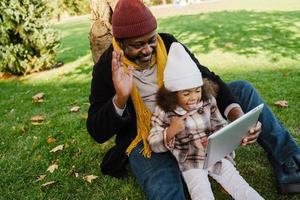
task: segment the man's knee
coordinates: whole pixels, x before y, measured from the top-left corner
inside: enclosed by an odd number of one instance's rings
[[[249,81],[241,80],[236,80],[238,81],[234,81],[228,84],[230,85],[230,86],[234,88],[239,88],[241,90],[253,90],[254,88],[251,83],[247,82]]]

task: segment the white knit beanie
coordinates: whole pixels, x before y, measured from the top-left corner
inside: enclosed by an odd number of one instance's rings
[[[202,86],[203,82],[201,73],[196,64],[180,43],[174,42],[171,46],[168,55],[166,66],[164,73],[164,84],[165,88],[172,92],[182,90],[189,89]]]

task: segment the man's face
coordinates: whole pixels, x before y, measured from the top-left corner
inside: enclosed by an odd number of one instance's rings
[[[157,44],[157,40],[156,31],[147,34],[143,36],[138,37],[124,40],[121,45],[125,55],[128,59],[140,66],[144,68],[146,68],[150,67],[151,59],[155,51]]]

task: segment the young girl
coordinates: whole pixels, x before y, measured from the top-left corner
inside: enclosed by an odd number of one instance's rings
[[[164,76],[164,84],[157,94],[157,106],[152,118],[152,126],[148,140],[151,147],[154,152],[160,152],[171,151],[177,160],[192,199],[194,200],[203,199],[207,200],[214,198],[210,185],[208,174],[223,186],[223,187],[234,199],[247,200],[252,200],[263,199],[240,175],[234,166],[232,157],[229,155],[206,170],[203,169],[203,165],[205,156],[205,151],[208,136],[216,131],[226,125],[226,122],[218,110],[215,98],[213,96],[213,84],[203,80],[200,72],[182,45],[178,43],[173,43],[170,48]]]

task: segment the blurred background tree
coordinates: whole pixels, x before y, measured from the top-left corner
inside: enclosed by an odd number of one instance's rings
[[[51,14],[52,17],[57,19],[57,21],[60,21],[62,15],[78,15],[87,14],[89,11],[89,1],[91,0],[48,0],[48,4],[52,11]]]
[[[145,4],[150,6],[159,5],[163,5],[170,4],[174,2],[174,0],[144,0],[144,2]]]
[[[112,16],[115,6],[118,0],[90,0],[91,20],[92,23],[89,35],[90,46],[94,63],[96,63],[104,51],[108,48],[111,43],[112,39],[112,23],[111,25]]]
[[[59,45],[59,39],[55,30],[50,26],[49,19],[49,9],[45,0],[1,0],[0,5],[0,72],[22,75],[55,67],[55,58]]]

